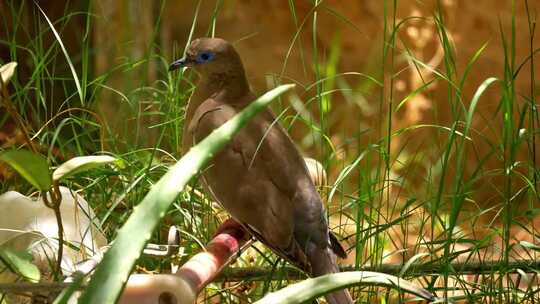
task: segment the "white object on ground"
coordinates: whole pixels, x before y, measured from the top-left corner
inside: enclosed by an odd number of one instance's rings
[[[58,248],[58,228],[56,218],[53,210],[45,206],[41,197],[37,199],[31,199],[13,190],[0,195],[0,246],[6,246],[19,251],[28,250],[33,254],[35,263],[41,271],[43,276],[47,277],[47,271],[51,272],[51,265],[55,265],[56,256]],[[86,200],[81,196],[65,187],[60,187],[62,198],[60,208],[64,230],[64,251],[62,259],[62,270],[65,275],[70,275],[75,269],[74,265],[94,255],[103,246],[107,245],[106,239],[96,226],[95,215]],[[6,271],[0,273],[0,283],[12,282],[18,277],[14,274]],[[0,269],[3,265],[0,261]]]

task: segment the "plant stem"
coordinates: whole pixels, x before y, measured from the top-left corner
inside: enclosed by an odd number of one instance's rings
[[[56,279],[60,276],[61,272],[61,265],[63,253],[63,227],[60,209],[61,202],[62,198],[58,182],[54,182],[52,190],[47,191],[51,198],[50,203],[47,197],[47,192],[42,192],[43,201],[47,207],[53,210],[57,222],[58,234],[58,241],[59,245],[57,251],[57,261],[55,275]]]
[[[53,208],[57,222],[58,230],[58,240],[59,244],[57,256],[57,272],[61,274],[61,265],[63,253],[63,227],[60,209],[62,198],[59,187],[59,185],[56,181],[53,186],[54,198],[54,208]]]

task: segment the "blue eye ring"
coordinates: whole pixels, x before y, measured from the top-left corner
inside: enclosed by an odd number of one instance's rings
[[[204,63],[209,62],[213,60],[215,56],[212,52],[203,52],[198,55],[196,60],[198,64],[199,63]]]

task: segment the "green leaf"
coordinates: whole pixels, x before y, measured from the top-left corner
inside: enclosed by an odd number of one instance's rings
[[[431,302],[435,297],[425,289],[403,279],[388,274],[365,271],[354,271],[352,272],[344,272],[331,274],[305,280],[282,289],[276,292],[268,294],[262,299],[254,303],[257,304],[269,304],[278,303],[283,304],[304,303],[334,291],[356,285],[367,286],[383,286],[396,289],[400,291],[409,293]]]
[[[52,178],[54,182],[55,182],[81,172],[89,170],[105,164],[119,162],[120,160],[111,156],[105,155],[98,156],[86,156],[76,157],[69,160],[58,167],[53,173]]]
[[[23,251],[16,251],[6,246],[0,246],[0,260],[13,272],[18,274],[27,280],[33,282],[38,282],[40,278],[40,272],[36,265],[32,263],[33,258],[31,254],[27,252]]]
[[[540,246],[537,245],[527,241],[520,241],[520,245],[524,247],[525,248],[530,249],[536,251],[540,251]]]
[[[111,248],[106,252],[102,261],[97,267],[86,289],[79,300],[79,303],[114,303],[118,298],[136,261],[140,256],[145,245],[150,238],[159,221],[165,214],[171,204],[186,185],[233,137],[252,118],[272,101],[293,87],[295,85],[282,85],[266,93],[252,103],[230,120],[217,129],[193,148],[173,166],[169,170],[150,190],[141,202],[136,206],[131,215],[119,231],[117,237],[112,244]]]
[[[15,69],[17,66],[17,62],[10,62],[6,64],[1,66],[0,69],[0,76],[2,79],[3,84],[6,85],[10,80],[14,74],[15,70]],[[2,83],[0,83],[0,90],[2,87]]]
[[[41,155],[33,153],[27,150],[11,150],[0,154],[0,161],[6,162],[26,180],[40,191],[46,191],[50,189],[52,183],[48,165],[46,158]]]

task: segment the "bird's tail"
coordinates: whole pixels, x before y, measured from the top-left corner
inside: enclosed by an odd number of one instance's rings
[[[336,261],[336,256],[332,250],[332,249],[328,247],[323,249],[317,246],[313,246],[310,250],[307,250],[307,257],[311,265],[312,274],[314,277],[326,274],[335,273],[339,272],[339,270]],[[347,304],[354,303],[349,292],[346,288],[326,295],[327,302],[330,304]]]

